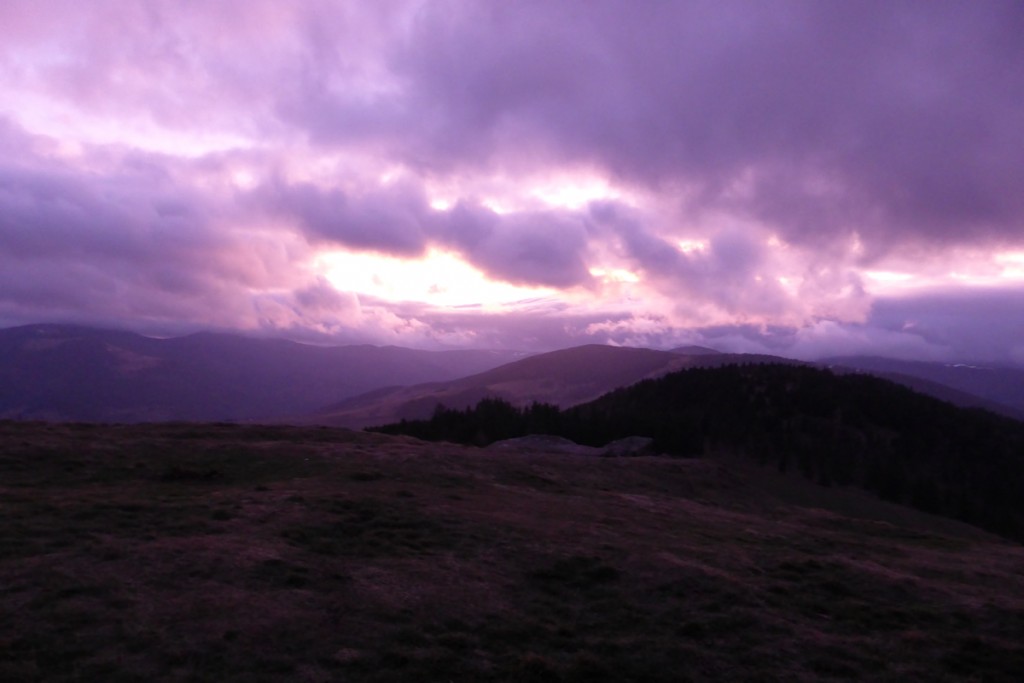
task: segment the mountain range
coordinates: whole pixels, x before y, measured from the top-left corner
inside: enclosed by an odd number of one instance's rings
[[[784,364],[826,367],[839,374],[864,373],[881,377],[960,407],[981,408],[1016,419],[1024,419],[1024,371],[1013,368],[988,369],[964,365],[950,366],[876,358],[837,358],[811,363],[763,354],[729,354],[702,347],[680,347],[669,351],[635,348],[588,345],[536,355],[483,372],[453,380],[382,389],[348,399],[311,414],[299,422],[358,428],[406,420],[427,419],[439,405],[452,409],[467,409],[484,397],[498,398],[520,408],[539,401],[563,408],[588,402],[619,388],[686,368],[712,368],[729,365]]]
[[[161,340],[128,332],[59,325],[33,325],[0,330],[0,418],[112,422],[258,420],[306,413],[336,401],[388,385],[447,380],[501,365],[522,356],[516,352],[469,350],[431,352],[397,347],[353,346],[316,346],[278,339],[262,339],[225,334],[203,333]]]
[[[271,421],[356,427],[428,417],[440,403],[450,408],[466,408],[489,396],[520,406],[543,401],[563,408],[593,400],[609,391],[685,368],[772,362],[798,364],[802,362],[768,355],[722,353],[706,347],[688,346],[667,350],[589,345],[537,354],[503,350],[428,351],[389,346],[318,346],[283,340],[210,333],[171,338],[152,338],[125,331],[47,324],[0,329],[0,418],[111,422],[196,421]],[[1024,369],[1010,367],[988,368],[967,364],[945,364],[850,356],[823,359],[816,364],[841,372],[863,372],[881,376],[959,406],[980,407],[1019,419],[1024,418]]]
[[[411,386],[386,388],[341,402],[309,416],[310,422],[355,428],[407,419],[428,418],[439,404],[452,408],[466,408],[486,397],[500,398],[516,405],[523,405],[536,401],[564,407],[592,400],[618,387],[687,367],[692,363],[692,356],[650,349],[587,345],[532,356],[486,371],[450,381],[427,383]]]
[[[1018,419],[1024,419],[1024,369],[1018,367],[1000,366],[987,366],[968,363],[946,363],[911,361],[869,356],[843,356],[823,359],[820,363],[833,367],[854,369],[892,380],[923,393],[966,407],[980,407]]]

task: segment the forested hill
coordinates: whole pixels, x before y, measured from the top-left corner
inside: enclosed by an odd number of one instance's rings
[[[545,404],[518,409],[497,400],[484,400],[474,408],[460,411],[439,409],[431,420],[395,424],[377,429],[390,433],[405,433],[422,438],[480,444],[532,433],[558,434],[582,444],[599,445],[630,435],[652,436],[657,451],[682,457],[725,452],[741,454],[786,472],[799,472],[823,485],[859,486],[889,500],[963,520],[1024,541],[1024,423],[983,411],[963,409],[914,392],[902,386],[867,375],[836,375],[826,370],[794,365],[736,365],[684,370],[609,393],[595,401],[563,411]]]

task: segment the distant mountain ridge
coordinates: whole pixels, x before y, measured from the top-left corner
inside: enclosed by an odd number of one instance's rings
[[[719,355],[723,352],[712,348],[695,345],[688,345],[670,349],[669,352],[685,355]]]
[[[523,355],[516,352],[475,350],[457,351],[429,351],[365,345],[341,346],[315,346],[278,339],[259,339],[227,334],[207,333],[164,339],[147,337],[130,332],[47,324],[0,329],[0,418],[129,422],[175,420],[258,420],[308,412],[326,404],[383,386],[450,379],[504,364]]]
[[[404,419],[421,419],[429,417],[439,403],[451,408],[468,408],[487,396],[500,398],[518,406],[537,401],[565,407],[595,399],[614,389],[693,365],[692,357],[668,351],[599,345],[585,345],[536,355],[473,375],[449,381],[378,390],[325,408],[309,416],[308,422],[357,428]]]
[[[935,364],[878,359],[877,368],[853,358],[837,358],[816,362],[803,361],[765,354],[730,354],[699,346],[685,346],[666,351],[627,347],[586,345],[540,354],[477,374],[450,381],[380,389],[325,407],[300,422],[359,428],[398,421],[426,419],[438,405],[464,410],[486,397],[499,398],[521,408],[535,401],[549,403],[563,408],[593,400],[610,391],[685,368],[711,368],[734,364],[776,364],[827,367],[838,373],[867,373],[893,381],[919,392],[961,407],[981,408],[1017,419],[1024,419],[1024,372],[1016,371],[1022,378],[1016,386],[1014,370],[1002,374],[992,386],[977,380],[972,383],[943,383],[944,375],[935,371]],[[1014,385],[1023,393],[1015,403]]]
[[[808,364],[800,361],[762,354],[730,354],[699,346],[682,346],[668,351],[592,344],[533,355],[520,352],[475,350],[431,351],[366,345],[316,346],[277,339],[207,332],[160,340],[131,332],[65,325],[46,324],[0,329],[0,418],[125,422],[187,420],[281,421],[354,427],[428,417],[438,404],[465,408],[490,395],[520,406],[537,400],[564,407],[592,400],[607,392],[682,368],[764,363]],[[1024,420],[1024,369],[979,367],[859,356],[827,358],[814,364],[843,372],[867,372],[963,407],[979,407]]]
[[[854,369],[890,379],[959,405],[969,405],[962,396],[979,397],[983,401],[974,405],[999,412],[1018,419],[1024,419],[1024,369],[1006,366],[988,367],[962,363],[946,363],[902,360],[871,356],[843,356],[821,359],[820,364]],[[921,385],[919,379],[946,387],[960,393],[943,396]]]

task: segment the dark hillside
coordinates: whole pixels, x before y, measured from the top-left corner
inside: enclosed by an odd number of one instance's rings
[[[656,450],[681,457],[717,453],[738,453],[784,472],[798,472],[822,485],[860,487],[895,502],[966,521],[1018,539],[1024,537],[1024,424],[985,411],[963,409],[869,375],[836,375],[828,371],[797,365],[736,365],[723,367],[690,369],[614,391],[593,402],[565,410],[538,404],[522,410],[491,400],[465,411],[438,410],[431,421],[390,425],[380,431],[483,445],[492,441],[537,432],[556,434],[592,446],[635,434],[654,438]]]

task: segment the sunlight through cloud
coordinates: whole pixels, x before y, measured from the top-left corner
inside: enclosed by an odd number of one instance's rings
[[[394,301],[420,302],[439,307],[477,305],[488,307],[549,295],[551,290],[544,288],[518,286],[488,279],[481,271],[471,266],[452,253],[431,248],[424,258],[413,260],[373,254],[338,251],[320,254],[315,260],[314,269],[322,273],[335,288]]]

